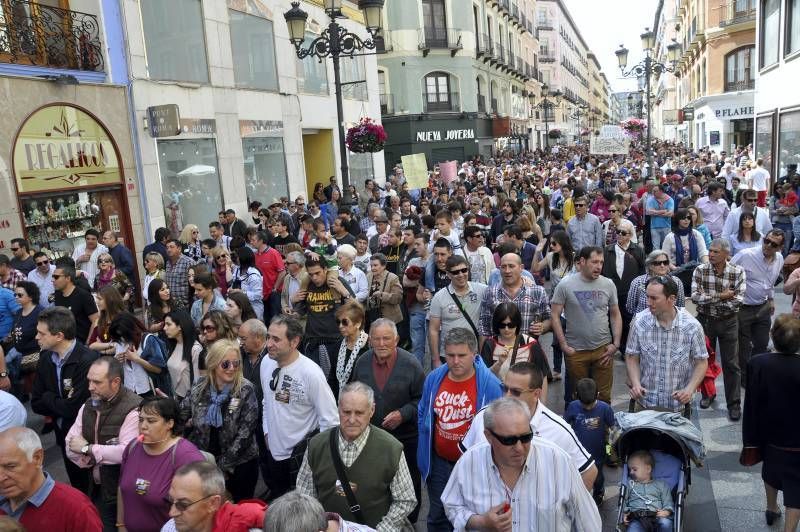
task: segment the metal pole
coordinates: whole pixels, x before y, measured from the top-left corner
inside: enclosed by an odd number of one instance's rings
[[[329,31],[331,38],[331,55],[333,62],[334,77],[337,111],[337,126],[339,141],[339,147],[341,168],[342,190],[347,191],[350,184],[349,179],[349,169],[345,139],[343,109],[343,101],[340,68],[340,26],[333,20],[329,26]],[[347,196],[342,193],[342,200]]]
[[[647,124],[646,145],[648,164],[649,164],[648,177],[652,179],[655,174],[654,164],[651,143],[651,93],[650,79],[652,67],[650,55],[648,51],[645,61],[646,88]]]
[[[549,100],[546,98],[542,101],[545,121],[546,132],[545,141],[545,148],[549,148],[549,121],[548,108]]]

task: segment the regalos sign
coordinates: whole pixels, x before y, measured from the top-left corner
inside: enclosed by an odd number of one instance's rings
[[[57,104],[44,107],[30,115],[18,132],[13,152],[14,172],[19,193],[26,193],[119,183],[121,179],[121,171],[115,144],[104,126],[86,112],[73,106]]]

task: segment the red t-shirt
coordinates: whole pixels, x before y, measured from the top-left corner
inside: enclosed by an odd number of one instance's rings
[[[272,292],[280,272],[284,271],[285,268],[283,260],[279,252],[272,247],[268,247],[264,252],[257,252],[255,255],[255,262],[257,269],[261,272],[263,280],[263,298],[267,299]]]
[[[470,379],[458,382],[454,381],[447,375],[442,382],[436,394],[433,407],[435,416],[434,450],[441,458],[453,462],[458,460],[461,455],[458,445],[468,431],[477,411],[477,384],[476,375],[474,374]]]

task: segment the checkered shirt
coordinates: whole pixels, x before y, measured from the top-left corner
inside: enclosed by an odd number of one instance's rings
[[[712,264],[702,264],[697,267],[693,274],[691,299],[697,304],[698,312],[711,317],[728,317],[738,311],[743,301],[746,287],[746,273],[741,266],[727,262],[723,271],[722,275],[717,275]],[[734,290],[734,298],[724,301],[720,301],[719,294],[727,289]]]

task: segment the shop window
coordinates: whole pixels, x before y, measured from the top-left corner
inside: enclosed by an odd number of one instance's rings
[[[191,140],[168,140],[158,141],[159,163],[166,222],[168,228],[176,236],[184,225],[191,223],[203,227],[217,218],[217,214],[223,205],[215,141],[211,139],[193,139]]]
[[[791,54],[800,50],[800,0],[788,0],[787,3],[786,26],[785,43],[785,50],[786,54]]]
[[[768,116],[756,118],[755,146],[756,157],[764,159],[764,167],[771,172],[773,171],[772,166],[773,133],[774,121],[774,114]]]
[[[761,10],[759,35],[761,55],[760,56],[760,67],[763,68],[778,62],[780,33],[780,20],[781,0],[761,0]]]
[[[276,91],[278,87],[276,70],[273,25],[272,21],[256,16],[247,14],[234,10],[229,10],[230,29],[235,81],[237,87],[271,90]]]
[[[303,93],[322,95],[329,95],[327,72],[327,60],[320,61],[313,56],[309,56],[301,60],[298,58],[297,63],[298,90]],[[315,39],[317,36],[308,32],[303,45],[306,45]]]
[[[286,169],[283,139],[278,137],[262,137],[260,138],[248,138],[242,139],[244,162],[244,169],[248,202],[255,200],[261,201],[264,205],[268,205],[272,200],[282,197],[288,197],[288,175]]]
[[[734,50],[725,56],[725,92],[748,90],[752,90],[755,86],[754,71],[752,67],[752,60],[755,50],[755,46],[747,46]]]
[[[372,153],[353,153],[348,151],[348,163],[349,167],[350,183],[355,185],[359,190],[366,179],[375,179],[374,162]]]
[[[778,175],[782,176],[786,174],[786,169],[788,164],[798,164],[800,161],[797,155],[800,151],[800,111],[781,114],[779,125],[779,141],[777,154],[779,154],[778,169]]]
[[[146,48],[148,73],[152,79],[205,83],[209,81],[203,23],[201,0],[140,0],[141,10]]]

